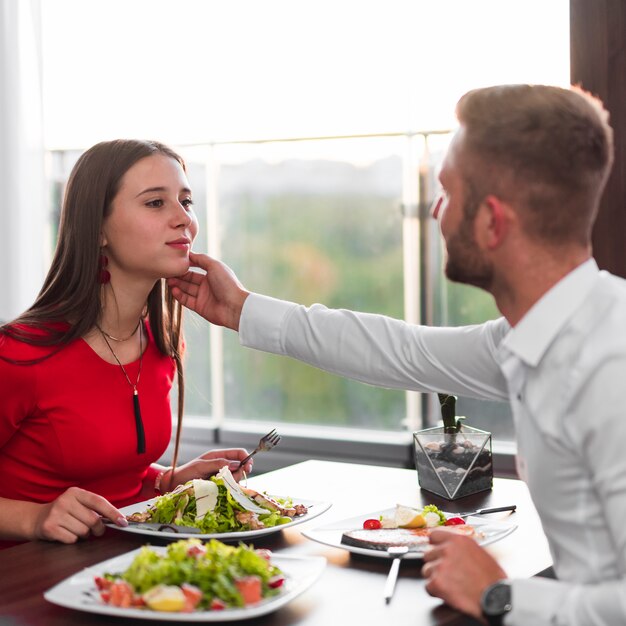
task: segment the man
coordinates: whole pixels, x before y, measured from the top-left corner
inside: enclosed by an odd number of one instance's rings
[[[518,473],[527,482],[548,539],[557,579],[509,580],[495,560],[472,540],[442,531],[434,532],[423,570],[428,591],[461,611],[494,624],[547,624],[613,625],[626,623],[626,409],[622,405],[622,390],[626,376],[626,282],[599,270],[591,255],[591,230],[612,162],[612,131],[600,102],[579,90],[545,86],[511,85],[469,91],[456,106],[460,124],[439,173],[443,192],[437,207],[448,254],[446,270],[448,278],[477,286],[492,293],[503,318],[480,325],[462,328],[426,328],[379,316],[313,306],[308,308],[247,292],[222,263],[196,254],[191,261],[208,274],[191,273],[171,281],[175,297],[210,321],[239,331],[241,344],[297,358],[329,371],[376,385],[425,391],[435,391],[510,401],[518,435]]]

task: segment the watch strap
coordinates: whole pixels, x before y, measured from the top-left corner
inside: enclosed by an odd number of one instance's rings
[[[489,626],[504,626],[504,614],[496,615],[485,615],[483,614]]]

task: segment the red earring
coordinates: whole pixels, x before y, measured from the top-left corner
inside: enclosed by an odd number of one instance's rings
[[[99,265],[98,282],[101,284],[105,284],[109,283],[111,278],[110,273],[106,268],[108,265],[108,257],[102,253],[99,258]]]

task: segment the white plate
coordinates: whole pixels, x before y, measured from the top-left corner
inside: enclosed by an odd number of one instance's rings
[[[113,573],[125,570],[130,565],[140,548],[85,569],[61,582],[44,593],[45,600],[57,605],[76,610],[119,617],[125,617],[154,620],[182,622],[218,622],[248,619],[267,614],[284,606],[306,590],[319,578],[325,567],[327,561],[322,557],[303,557],[272,555],[271,562],[282,570],[286,578],[280,594],[249,607],[228,609],[216,611],[198,611],[191,613],[176,613],[160,612],[147,609],[114,607],[104,604],[101,600],[94,581],[94,576],[102,576],[105,572]],[[151,547],[158,552],[164,554],[166,547]]]
[[[378,519],[381,514],[387,517],[393,517],[396,507],[357,516],[302,532],[304,536],[319,543],[346,550],[353,553],[382,558],[394,558],[384,550],[377,550],[348,545],[341,542],[342,533],[350,530],[361,529],[364,521],[368,519]],[[483,536],[477,540],[480,545],[485,546],[500,540],[512,533],[518,526],[509,522],[498,522],[481,519],[477,516],[468,519],[468,523],[475,527]],[[424,550],[418,548],[412,549],[402,559],[423,559]],[[447,515],[453,517],[453,512]]]
[[[245,539],[249,539],[273,533],[306,522],[319,516],[331,507],[331,503],[308,500],[297,498],[291,498],[294,503],[306,505],[308,511],[305,515],[299,516],[288,523],[271,527],[255,530],[233,532],[200,534],[196,533],[164,531],[132,525],[121,527],[108,522],[106,525],[121,531],[158,537],[176,539],[197,538],[202,540],[215,539],[226,541]],[[119,510],[125,515],[143,511],[157,499],[156,498],[124,507]],[[271,496],[275,498],[282,496]]]

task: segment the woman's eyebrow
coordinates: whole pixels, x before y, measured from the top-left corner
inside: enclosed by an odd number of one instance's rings
[[[138,193],[136,197],[143,195],[148,193],[163,192],[167,191],[167,187],[154,187],[148,188]],[[191,189],[186,187],[182,187],[179,193],[191,193]]]

